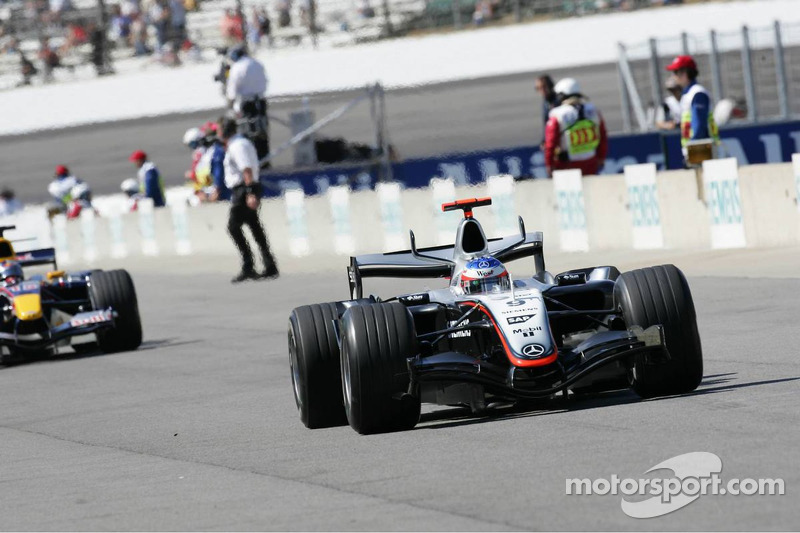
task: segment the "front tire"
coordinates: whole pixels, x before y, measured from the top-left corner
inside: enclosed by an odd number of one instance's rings
[[[134,350],[142,344],[142,329],[138,306],[138,302],[133,282],[128,272],[124,270],[112,270],[110,271],[97,271],[90,273],[88,290],[93,309],[100,310],[111,308],[117,315],[112,328],[97,331],[97,342],[99,349],[106,353]]]
[[[342,349],[341,358],[344,404],[348,421],[353,429],[362,434],[367,434],[410,429],[416,425],[420,416],[420,400],[408,393],[409,380],[407,359],[418,354],[417,338],[412,316],[406,307],[396,302],[371,304],[352,307],[344,315],[342,321]]]
[[[633,368],[632,389],[643,398],[686,393],[695,390],[701,382],[703,373],[702,350],[692,295],[685,277],[675,265],[662,265],[623,273],[617,281],[614,292],[615,300],[622,311],[624,320],[628,327],[636,325],[646,328],[658,324],[663,325],[667,349],[671,358],[667,363],[647,365],[643,356],[637,356]]]
[[[290,314],[288,337],[291,375],[295,399],[301,420],[307,428],[313,429],[346,425],[347,421],[343,405],[339,359],[339,349],[334,324],[338,316],[335,302],[298,307]]]

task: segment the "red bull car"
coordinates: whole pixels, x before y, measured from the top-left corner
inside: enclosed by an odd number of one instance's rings
[[[0,354],[0,363],[8,365],[54,355],[71,346],[75,351],[98,350],[109,353],[136,349],[142,343],[142,331],[135,289],[130,275],[124,270],[90,270],[67,272],[58,269],[53,248],[16,253],[10,241],[1,235],[14,226],[0,227]],[[51,265],[54,269],[42,274],[26,277],[25,270],[36,265]]]
[[[465,406],[477,414],[496,404],[630,388],[643,397],[679,394],[695,390],[703,376],[702,351],[691,292],[683,273],[671,264],[622,273],[613,266],[588,267],[553,275],[545,269],[541,232],[527,233],[520,217],[518,236],[487,239],[472,209],[492,203],[490,198],[462,200],[443,205],[443,210],[464,210],[453,245],[417,249],[412,231],[410,250],[353,257],[348,268],[351,300],[298,307],[290,314],[288,335],[292,385],[301,420],[309,429],[347,424],[362,434],[409,429],[418,423],[422,403]],[[363,295],[363,279],[371,277],[450,278],[449,284],[439,289],[385,298]],[[503,263],[530,258],[528,277],[511,278]]]

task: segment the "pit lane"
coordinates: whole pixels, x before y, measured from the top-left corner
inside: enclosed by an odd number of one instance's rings
[[[796,444],[800,438],[797,404],[800,363],[797,359],[800,280],[793,269],[799,250],[649,255],[548,255],[552,270],[618,261],[625,268],[654,261],[673,260],[690,274],[704,350],[705,378],[697,392],[685,396],[644,401],[625,391],[579,401],[543,405],[530,411],[508,410],[477,418],[460,409],[426,409],[419,427],[409,432],[362,437],[347,427],[308,431],[298,420],[291,391],[286,350],[286,320],[294,305],[346,298],[346,279],[341,269],[325,274],[288,274],[276,281],[230,286],[227,281],[232,261],[203,262],[203,267],[190,271],[188,263],[130,263],[138,289],[146,341],[138,352],[59,359],[0,369],[2,460],[0,464],[0,530],[529,530],[533,529],[706,530],[790,529],[800,522]],[[565,478],[643,477],[645,471],[665,459],[692,451],[709,451],[722,457],[722,478],[784,478],[786,496],[705,496],[680,511],[653,520],[635,520],[621,513],[619,496],[565,496]],[[401,281],[370,285],[383,294],[409,286]],[[770,263],[775,278],[752,278],[759,263]]]

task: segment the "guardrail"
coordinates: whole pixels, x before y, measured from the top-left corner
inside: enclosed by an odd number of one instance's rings
[[[691,170],[657,172],[654,164],[627,165],[621,175],[582,177],[573,171],[558,172],[554,179],[515,181],[510,175],[493,176],[482,186],[458,187],[452,179],[433,179],[427,188],[402,190],[398,183],[379,184],[375,190],[353,192],[346,186],[331,186],[325,195],[307,196],[300,190],[287,190],[281,198],[265,200],[260,213],[278,259],[309,258],[309,268],[324,268],[324,258],[407,247],[407,229],[415,229],[420,247],[451,242],[459,215],[441,212],[440,204],[458,197],[492,196],[494,205],[479,216],[489,236],[515,233],[515,215],[523,215],[528,228],[544,231],[547,246],[566,251],[629,249],[711,249],[800,245],[800,154],[795,154],[791,163],[738,167],[735,158],[705,162],[702,172]],[[181,201],[166,209],[154,209],[145,202],[137,212],[99,218],[88,212],[74,222],[57,216],[52,222],[52,236],[42,236],[43,211],[29,210],[13,221],[29,229],[15,236],[35,237],[29,247],[56,245],[60,264],[91,264],[97,261],[130,257],[153,258],[172,256],[235,256],[235,251],[226,232],[227,205],[211,205],[190,209]]]

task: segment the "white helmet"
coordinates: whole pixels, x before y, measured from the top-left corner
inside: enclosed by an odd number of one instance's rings
[[[191,128],[186,131],[183,137],[183,144],[188,146],[194,143],[198,143],[202,139],[203,135],[200,129],[195,127],[196,128]]]
[[[577,81],[573,78],[565,78],[558,81],[554,87],[554,92],[558,95],[564,97],[578,94],[582,94],[580,87]]]
[[[140,189],[139,184],[137,180],[133,178],[130,178],[123,181],[121,185],[121,189],[126,195],[130,196],[134,195],[138,193]]]

